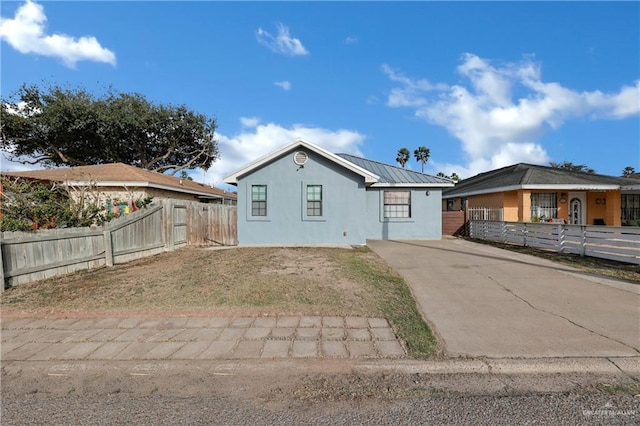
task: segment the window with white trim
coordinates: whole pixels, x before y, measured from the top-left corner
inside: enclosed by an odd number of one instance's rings
[[[251,216],[267,216],[267,185],[251,185]]]
[[[322,185],[306,185],[306,215],[310,217],[319,217],[323,215],[322,194]]]
[[[556,191],[551,193],[531,193],[531,219],[536,218],[540,220],[552,218],[557,218],[557,214],[558,210],[557,205],[557,195]]]
[[[411,191],[384,191],[383,196],[383,218],[411,218]]]

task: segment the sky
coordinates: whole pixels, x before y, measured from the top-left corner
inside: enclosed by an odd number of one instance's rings
[[[5,1],[0,2],[0,95],[7,100],[22,84],[79,86],[99,95],[110,85],[120,92],[138,92],[154,103],[181,105],[217,119],[216,137],[221,157],[207,170],[191,171],[194,180],[224,188],[223,177],[248,163],[301,137],[334,153],[348,153],[395,165],[397,149],[427,146],[431,152],[424,173],[456,173],[462,178],[520,162],[548,165],[552,161],[587,165],[602,174],[618,176],[627,165],[640,171],[640,2],[315,2],[103,1]],[[6,160],[5,153],[1,170],[24,170],[26,166]],[[421,166],[413,157],[406,167],[419,171]]]

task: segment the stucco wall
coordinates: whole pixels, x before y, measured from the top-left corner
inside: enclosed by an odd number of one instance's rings
[[[302,169],[293,162],[293,150],[279,158],[248,175],[238,179],[238,240],[241,245],[258,244],[365,244],[365,228],[364,224],[365,204],[364,178],[341,167],[312,152],[307,152],[310,157]],[[323,194],[323,216],[319,218],[304,218],[305,199],[304,192],[307,185],[322,185]],[[267,185],[267,217],[251,217],[251,185]]]
[[[382,220],[382,210],[381,189],[365,188],[363,177],[344,168],[311,151],[305,151],[308,155],[308,162],[301,168],[293,163],[293,150],[249,174],[238,178],[238,240],[240,245],[252,245],[289,244],[293,245],[328,244],[366,244],[366,239],[441,239],[441,189],[429,189],[430,195],[425,195],[426,189],[412,190],[412,218],[408,220]],[[306,199],[305,194],[306,185],[322,185],[323,195],[323,216],[310,218],[305,216]],[[267,217],[251,217],[251,185],[267,185]]]
[[[368,188],[366,192],[367,200],[366,222],[367,226],[367,239],[440,239],[442,235],[441,189],[429,188],[412,189],[408,188]],[[382,209],[383,190],[411,190],[411,218],[393,219],[383,218]]]

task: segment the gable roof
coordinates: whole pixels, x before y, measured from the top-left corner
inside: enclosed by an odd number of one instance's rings
[[[224,181],[229,184],[237,184],[239,178],[250,173],[277,158],[298,148],[303,147],[318,154],[327,159],[364,177],[365,183],[372,187],[387,186],[422,187],[442,187],[453,186],[453,181],[403,169],[382,163],[373,161],[347,154],[334,154],[303,139],[299,138],[294,142],[268,154],[260,158],[225,177]]]
[[[579,172],[545,166],[521,163],[482,173],[461,181],[453,188],[443,191],[443,198],[451,198],[462,197],[521,189],[575,190],[606,190],[619,189],[637,184],[633,179],[623,178],[604,175]]]
[[[229,184],[237,184],[239,178],[250,173],[282,155],[299,147],[303,147],[318,154],[327,159],[348,169],[357,174],[362,176],[367,184],[375,183],[379,180],[379,176],[340,157],[301,138],[298,138],[292,143],[276,150],[248,164],[228,175],[222,179]]]
[[[186,179],[181,179],[177,177],[152,171],[121,163],[111,163],[107,164],[71,167],[3,173],[3,175],[67,183],[82,186],[91,184],[100,187],[126,186],[131,188],[136,187],[146,187],[190,194],[205,198],[222,198],[235,199],[237,195],[218,188],[212,187]]]
[[[413,171],[383,163],[366,159],[348,154],[336,154],[340,157],[348,161],[374,173],[380,177],[378,183],[371,186],[426,186],[449,187],[455,185],[451,180]]]

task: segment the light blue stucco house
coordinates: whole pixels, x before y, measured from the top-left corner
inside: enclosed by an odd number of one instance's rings
[[[307,245],[338,244],[365,245],[367,239],[441,239],[441,193],[443,188],[452,187],[453,181],[345,154],[334,154],[302,139],[294,142],[260,158],[225,177],[224,182],[237,186],[238,240],[240,245]]]

